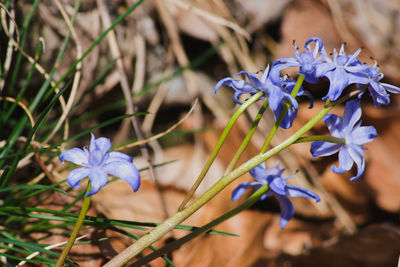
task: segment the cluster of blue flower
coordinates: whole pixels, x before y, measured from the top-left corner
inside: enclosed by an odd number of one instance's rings
[[[304,51],[300,53],[296,45],[295,50],[295,57],[284,58],[274,61],[271,68],[267,67],[260,78],[250,72],[242,71],[238,75],[245,74],[251,82],[230,78],[224,78],[215,85],[215,92],[222,86],[229,86],[235,90],[234,100],[240,104],[239,96],[246,93],[253,95],[261,91],[265,93],[262,98],[268,97],[269,105],[277,120],[285,104],[289,100],[292,106],[279,126],[286,129],[290,127],[297,114],[298,104],[295,98],[290,95],[295,85],[295,81],[291,80],[286,76],[281,77],[280,71],[289,67],[299,67],[299,74],[305,74],[305,81],[312,83],[318,83],[321,78],[329,80],[330,86],[327,94],[321,99],[334,101],[338,99],[349,85],[353,84],[359,88],[367,88],[358,94],[358,99],[347,101],[343,117],[332,114],[325,115],[324,120],[332,136],[338,138],[343,139],[343,143],[335,143],[315,141],[311,145],[311,153],[313,157],[327,156],[339,152],[339,167],[332,166],[332,170],[336,173],[343,173],[350,170],[355,162],[357,169],[357,175],[351,178],[351,182],[357,179],[363,174],[365,167],[365,161],[363,153],[365,143],[369,142],[376,138],[377,132],[373,126],[361,126],[361,114],[360,99],[367,89],[372,98],[375,106],[390,103],[389,93],[400,93],[400,88],[392,85],[380,82],[384,75],[379,72],[376,61],[373,66],[362,64],[357,58],[362,49],[358,49],[353,55],[346,55],[343,44],[338,54],[336,50],[333,51],[333,59],[329,57],[320,38],[312,37],[306,41]],[[248,182],[240,184],[232,193],[232,199],[237,200],[249,186],[257,189],[264,184],[268,184],[270,189],[263,197],[274,196],[279,200],[281,208],[281,227],[283,228],[295,212],[288,196],[302,196],[319,201],[318,196],[309,190],[289,185],[284,181],[289,177],[281,178],[283,170],[279,170],[278,166],[265,170],[265,164],[254,168],[250,173],[257,182]],[[312,99],[309,93],[300,88],[297,96],[305,95]],[[313,50],[309,44],[316,43]]]
[[[298,104],[295,98],[291,94],[295,86],[296,82],[280,74],[281,70],[290,67],[299,67],[299,74],[304,74],[305,81],[316,84],[320,78],[328,79],[330,83],[328,94],[321,99],[334,101],[338,99],[347,86],[354,84],[359,88],[367,88],[358,94],[359,99],[368,90],[376,107],[390,103],[389,93],[400,93],[400,88],[392,85],[379,82],[384,76],[378,71],[376,62],[373,66],[363,65],[357,58],[361,50],[357,50],[353,55],[346,55],[343,44],[338,54],[334,49],[332,60],[327,54],[320,38],[312,37],[305,42],[305,50],[301,54],[296,46],[295,57],[284,58],[274,61],[271,68],[267,67],[262,73],[260,79],[257,75],[243,70],[238,75],[245,74],[250,82],[231,78],[224,78],[215,85],[215,92],[222,86],[229,86],[235,90],[234,99],[238,104],[242,104],[239,99],[240,95],[247,93],[253,95],[261,91],[265,94],[259,99],[268,98],[268,103],[273,112],[276,120],[288,101],[291,105],[279,126],[286,129],[290,127],[297,114]],[[68,161],[84,166],[71,171],[68,176],[67,181],[71,187],[77,188],[83,178],[89,177],[91,188],[86,196],[94,195],[107,183],[109,173],[124,180],[137,192],[140,185],[140,175],[130,156],[116,151],[109,151],[112,145],[109,139],[103,137],[96,139],[92,133],[89,149],[73,148],[64,152],[60,156],[61,162]],[[355,162],[357,169],[357,175],[351,178],[352,181],[359,178],[365,170],[364,144],[376,138],[377,132],[373,126],[361,126],[361,114],[360,99],[346,102],[343,117],[332,114],[326,114],[323,118],[332,136],[342,140],[342,143],[333,143],[322,141],[314,141],[311,145],[311,153],[313,157],[327,156],[339,152],[339,167],[332,166],[332,170],[336,173],[343,173],[350,170]],[[263,195],[261,199],[274,195],[279,201],[282,215],[280,225],[282,229],[292,217],[294,213],[294,208],[288,197],[302,196],[319,201],[319,197],[314,193],[306,189],[287,184],[286,177],[280,177],[285,169],[279,169],[279,164],[272,168],[266,169],[264,162],[249,172],[256,181],[242,183],[232,192],[232,199],[236,200],[250,187],[257,189],[266,183],[270,189]],[[311,109],[313,100],[311,94],[300,87],[296,96],[308,96],[311,100]],[[313,50],[309,44],[316,43]]]

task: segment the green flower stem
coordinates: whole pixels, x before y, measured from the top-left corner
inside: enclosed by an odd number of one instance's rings
[[[88,197],[85,197],[84,200],[79,216],[77,220],[74,228],[66,245],[59,258],[56,263],[55,267],[61,267],[63,264],[76,239],[78,235],[90,205],[92,195]],[[89,180],[88,183],[87,187],[85,191],[85,195],[90,191],[91,185]]]
[[[267,184],[264,185],[255,192],[246,200],[242,204],[235,208],[229,211],[205,225],[197,229],[183,237],[171,243],[138,260],[137,262],[133,263],[132,267],[139,266],[143,266],[153,260],[161,256],[171,252],[177,249],[182,245],[190,241],[200,235],[210,230],[214,227],[229,219],[239,213],[250,207],[260,199],[262,195],[266,193],[269,188]]]
[[[202,195],[189,205],[183,210],[176,213],[167,219],[137,241],[127,248],[105,265],[106,266],[121,266],[137,255],[146,248],[169,232],[199,209],[232,182],[239,177],[286,148],[297,141],[298,139],[308,131],[326,115],[336,104],[341,102],[343,100],[339,100],[331,104],[327,100],[327,104],[322,108],[320,112],[293,135],[277,146],[271,149],[266,153],[255,156],[231,172],[224,176],[219,180]]]
[[[258,113],[255,118],[250,130],[249,131],[245,138],[232,159],[225,172],[225,174],[226,174],[232,171],[239,159],[242,154],[250,141],[262,117],[263,113],[264,113],[268,106],[268,98],[261,107]]]
[[[209,158],[198,177],[190,190],[187,194],[177,210],[179,211],[183,210],[187,203],[191,198],[204,178],[216,157],[226,138],[232,128],[234,124],[242,113],[252,104],[265,94],[262,92],[258,92],[251,97],[240,106],[233,115],[227,124],[211,154]]]
[[[315,141],[331,142],[332,143],[345,144],[345,139],[343,138],[338,138],[330,136],[308,136],[304,137],[300,137],[295,143],[299,143]]]
[[[261,153],[265,153],[267,149],[270,142],[275,134],[291,105],[291,104],[290,100],[288,100],[281,112],[277,120],[273,126],[261,149]],[[291,93],[291,96],[295,98],[297,95],[298,91],[299,91],[304,80],[305,76],[304,74],[300,74],[293,89]]]

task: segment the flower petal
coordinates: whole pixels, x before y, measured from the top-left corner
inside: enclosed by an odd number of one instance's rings
[[[239,184],[232,192],[231,198],[233,201],[237,201],[243,194],[248,188],[253,187],[254,187],[255,190],[257,190],[262,186],[261,183],[255,182],[246,182]]]
[[[104,155],[112,146],[110,139],[103,137],[101,137],[96,139],[93,133],[91,133],[90,150],[91,152],[95,150],[96,148],[99,149]]]
[[[342,173],[346,172],[350,170],[353,164],[353,160],[351,156],[350,155],[349,146],[347,145],[340,150],[338,158],[339,158],[339,166],[337,167],[333,165],[331,167],[332,171],[336,173]]]
[[[355,125],[359,120],[361,117],[361,113],[362,113],[360,105],[360,102],[357,98],[356,100],[352,100],[347,102],[345,106],[344,115],[343,113],[342,127],[343,135],[347,137],[347,136],[351,131]]]
[[[64,160],[71,162],[78,165],[88,165],[88,161],[89,153],[87,150],[83,150],[79,148],[73,148],[61,153],[61,154],[59,158],[62,163],[64,162]]]
[[[75,188],[79,187],[80,183],[81,180],[89,175],[90,171],[90,168],[84,167],[80,168],[78,168],[71,171],[70,172],[68,175],[67,180],[68,184],[72,187]]]
[[[318,195],[309,190],[304,188],[291,185],[287,185],[286,188],[287,192],[287,196],[294,197],[305,197],[311,199],[315,199],[317,203],[318,201],[319,203],[320,199]]]
[[[256,180],[260,182],[266,181],[266,167],[265,162],[262,162],[262,163],[258,165],[251,170],[249,172],[252,177]]]
[[[270,189],[276,193],[277,194],[282,195],[286,195],[286,191],[285,189],[287,184],[285,180],[280,177],[274,177],[270,183],[269,184]]]
[[[338,116],[334,114],[326,114],[323,119],[329,130],[332,136],[340,138],[344,137],[342,131],[342,117]]]
[[[103,167],[103,170],[108,174],[110,174],[120,178],[127,182],[132,188],[135,192],[139,189],[140,185],[140,176],[139,172],[136,167],[132,163],[125,161],[114,161],[107,164]]]
[[[274,111],[275,110],[280,106],[278,105],[282,102],[284,95],[283,91],[277,86],[273,86],[273,85],[269,87],[268,88],[269,91],[268,96],[268,100],[270,108]]]
[[[107,157],[104,163],[105,164],[112,163],[110,162],[117,161],[126,161],[132,163],[133,158],[128,155],[127,154],[115,151],[110,151],[112,152],[107,153]]]
[[[396,93],[396,94],[400,93],[400,88],[390,84],[384,83],[380,83],[384,88],[385,89],[391,93]]]
[[[381,94],[376,91],[375,87],[373,87],[372,82],[368,88],[368,90],[374,102],[375,107],[379,107],[382,105],[386,105],[390,103],[390,95],[386,93],[385,94]]]
[[[245,74],[248,78],[250,82],[254,85],[254,87],[259,89],[263,88],[264,85],[263,84],[260,80],[255,74],[245,71],[240,71],[237,75]]]
[[[338,99],[344,89],[349,85],[349,81],[348,74],[344,69],[340,68],[337,68],[333,71],[328,72],[324,75],[330,80],[330,85],[328,93],[325,97],[321,98],[325,101],[328,97],[331,101],[334,101]]]
[[[235,102],[240,105],[243,104],[239,99],[240,95],[241,95],[243,94],[239,91],[235,91],[234,94],[234,96],[233,97]]]
[[[377,133],[376,129],[372,126],[364,126],[362,127],[357,127],[359,128],[353,130],[348,138],[350,143],[360,145],[370,142],[376,138],[377,137]]]
[[[278,176],[280,177],[284,171],[284,169],[279,169],[279,161],[277,161],[276,165],[273,167],[269,168],[265,170],[265,174],[268,176],[272,176],[273,179],[275,177]]]
[[[280,206],[281,212],[280,227],[283,229],[291,218],[293,217],[294,213],[294,209],[293,205],[290,200],[290,199],[285,196],[276,195],[274,196],[278,199]]]
[[[356,163],[357,167],[357,175],[351,178],[350,177],[350,181],[353,181],[357,179],[364,173],[365,167],[365,161],[363,152],[361,146],[357,145],[351,145],[348,150],[351,157],[354,162]]]
[[[314,57],[316,57],[316,56],[318,52],[322,54],[321,55],[325,56],[327,54],[324,47],[322,40],[318,37],[314,36],[306,40],[304,47],[307,47],[311,42],[315,41]]]
[[[285,68],[291,67],[295,67],[300,66],[300,64],[295,58],[287,57],[289,58],[284,58],[278,59],[273,62],[271,66],[271,70],[269,74],[271,80],[276,83],[279,83],[280,79],[280,71]]]
[[[311,145],[310,151],[314,159],[315,158],[323,156],[328,156],[333,154],[337,152],[343,145],[341,144],[327,142],[317,141],[313,141]]]
[[[251,84],[243,80],[241,80],[230,78],[224,78],[217,83],[214,89],[214,93],[222,86],[227,86],[232,88],[235,90],[240,92],[241,93],[248,93],[253,92],[253,94],[256,90],[256,88]]]
[[[315,84],[319,82],[319,78],[316,75],[315,71],[312,73],[307,73],[305,76],[305,81],[312,84]]]
[[[107,174],[102,169],[98,168],[91,168],[89,175],[89,177],[91,184],[91,188],[89,192],[87,193],[86,197],[87,197],[96,193],[104,186],[106,185],[108,178]]]
[[[291,127],[293,122],[297,115],[297,109],[295,109],[292,107],[290,107],[284,117],[280,124],[280,127],[286,129],[290,128]],[[284,106],[284,105],[285,104],[281,103],[276,110],[273,111],[275,120],[278,120],[279,117]]]
[[[335,65],[331,63],[327,62],[323,62],[316,65],[316,67],[315,74],[314,74],[316,78],[320,78],[324,76],[327,72],[332,71],[335,67]]]

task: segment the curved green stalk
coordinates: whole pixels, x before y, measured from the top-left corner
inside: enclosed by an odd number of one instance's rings
[[[221,135],[209,158],[198,177],[180,205],[177,211],[181,211],[186,205],[193,195],[204,178],[216,157],[226,138],[232,128],[234,124],[242,113],[252,104],[265,94],[262,92],[258,92],[251,97],[240,106],[232,116]]]
[[[234,168],[240,157],[243,153],[245,149],[250,141],[261,119],[263,114],[267,108],[268,106],[268,98],[261,107],[252,124],[251,128],[243,141],[241,145],[236,152],[230,163],[225,171],[225,174],[229,173]]]
[[[275,134],[291,105],[291,104],[290,100],[288,100],[281,112],[277,120],[270,131],[268,136],[261,149],[261,153],[265,153],[267,149],[270,142]],[[293,89],[291,93],[291,96],[295,98],[297,95],[298,91],[299,91],[304,80],[305,76],[304,74],[300,74]]]
[[[77,220],[74,228],[66,245],[55,266],[56,267],[61,267],[63,264],[76,239],[79,233],[81,227],[83,223],[88,210],[90,205],[92,195],[84,198],[84,200],[79,216]],[[87,187],[85,191],[85,195],[90,191],[91,185],[89,180],[88,183]]]
[[[192,203],[183,210],[176,213],[167,219],[137,241],[127,248],[105,265],[106,266],[121,266],[137,255],[146,248],[158,240],[199,209],[232,182],[255,167],[278,153],[297,141],[298,139],[308,131],[330,111],[336,104],[340,103],[344,100],[341,99],[331,104],[328,102],[320,112],[293,135],[277,146],[273,148],[264,154],[260,154],[252,158],[231,172],[225,175],[220,179],[209,189]]]
[[[211,229],[239,213],[250,207],[260,199],[262,195],[266,193],[269,188],[267,184],[261,187],[255,192],[239,206],[229,211],[205,225],[197,229],[183,237],[176,240],[146,256],[142,258],[136,262],[132,264],[132,267],[139,266],[143,266],[153,260],[161,256],[171,252],[176,249],[177,249],[182,245],[190,241],[203,233],[207,232]]]
[[[345,139],[343,138],[338,138],[331,136],[308,136],[304,137],[300,137],[295,143],[300,143],[316,141],[330,142],[332,143],[345,144]]]

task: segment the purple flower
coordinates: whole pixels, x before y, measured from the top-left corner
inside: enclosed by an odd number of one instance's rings
[[[275,196],[279,202],[281,210],[280,228],[284,228],[288,222],[294,215],[294,207],[288,197],[298,197],[300,196],[315,199],[318,203],[321,199],[314,193],[306,189],[299,187],[287,184],[286,180],[292,176],[280,177],[285,169],[279,169],[279,161],[276,166],[265,170],[265,162],[257,166],[250,171],[251,176],[257,181],[241,183],[232,193],[232,200],[235,201],[239,199],[248,188],[252,187],[257,190],[264,185],[268,185],[269,189],[266,193],[262,195],[260,199],[263,200],[268,197]]]
[[[282,102],[286,103],[287,100],[290,100],[293,106],[297,109],[298,105],[297,101],[289,94],[282,90],[280,79],[273,79],[268,75],[269,71],[269,66],[263,71],[260,79],[252,73],[245,71],[241,71],[236,75],[244,74],[249,78],[250,83],[245,81],[231,78],[225,78],[219,81],[216,85],[214,91],[215,93],[222,86],[227,86],[232,87],[235,91],[234,95],[234,99],[238,104],[242,104],[238,99],[241,94],[249,93],[249,94],[253,95],[262,90],[268,98],[270,108],[274,111],[278,108],[279,104]],[[265,97],[259,98],[261,99]]]
[[[357,166],[357,175],[349,179],[353,181],[359,178],[363,173],[365,169],[365,161],[363,151],[367,149],[362,144],[367,143],[376,138],[377,134],[376,129],[372,126],[360,126],[361,109],[359,100],[353,100],[346,103],[343,117],[332,114],[328,114],[324,116],[324,120],[332,136],[337,138],[341,138],[345,141],[343,144],[318,141],[312,142],[310,152],[314,158],[321,156],[329,156],[339,151],[339,167],[332,165],[331,168],[335,173],[343,173],[349,171],[352,167],[354,162]]]
[[[278,59],[274,61],[273,66],[274,72],[270,74],[274,76],[279,76],[279,73],[282,69],[290,67],[300,67],[299,74],[305,74],[305,81],[312,83],[317,83],[319,78],[316,73],[318,66],[322,63],[322,59],[320,54],[326,54],[323,44],[320,38],[316,37],[311,37],[306,41],[304,47],[307,49],[300,54],[299,49],[295,44],[295,58],[291,57],[286,58]],[[315,41],[315,46],[313,51],[312,51],[310,43]]]
[[[359,83],[363,81],[362,74],[365,70],[365,67],[357,58],[362,49],[358,49],[353,55],[347,55],[344,51],[344,44],[342,44],[341,48],[338,55],[335,48],[333,54],[333,60],[328,57],[325,52],[323,56],[326,61],[318,65],[318,67],[316,70],[316,77],[325,77],[329,80],[330,84],[328,94],[321,99],[325,100],[328,98],[333,101],[337,100],[345,88],[350,84]]]
[[[89,177],[91,188],[86,197],[96,193],[107,183],[109,174],[119,177],[128,183],[136,193],[140,185],[140,176],[139,172],[132,162],[132,158],[124,153],[114,151],[108,152],[108,150],[113,146],[109,139],[103,137],[96,139],[92,133],[89,151],[85,146],[83,149],[77,148],[73,148],[61,153],[60,160],[62,163],[66,160],[78,165],[83,165],[83,167],[72,170],[67,177],[67,181],[70,186],[74,188],[79,187],[81,180],[86,177]]]
[[[365,66],[364,74],[363,78],[365,78],[357,84],[359,87],[363,85],[368,84],[368,90],[373,100],[376,107],[378,107],[383,104],[386,105],[390,103],[390,95],[386,92],[388,91],[391,93],[400,93],[400,88],[386,83],[381,83],[380,81],[384,76],[381,72],[380,74],[376,63],[372,66]],[[364,91],[359,94],[359,99],[363,95],[365,91]]]

